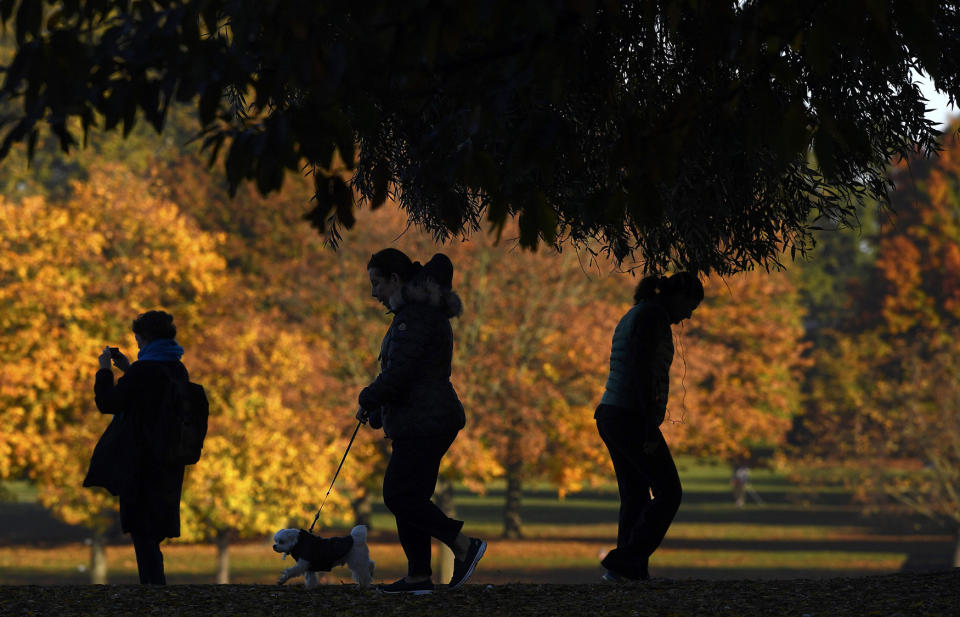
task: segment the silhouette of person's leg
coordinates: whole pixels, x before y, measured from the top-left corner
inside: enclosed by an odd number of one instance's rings
[[[464,522],[447,517],[431,500],[436,485],[441,459],[453,442],[454,437],[404,439],[394,440],[392,453],[384,476],[383,495],[385,506],[395,515],[400,542],[408,561],[408,576],[432,575],[430,538],[435,537],[452,548]]]
[[[604,558],[602,565],[618,574],[631,578],[644,579],[649,577],[648,568],[649,557],[660,544],[679,507],[682,491],[675,465],[662,435],[657,431],[657,449],[648,455],[641,446],[642,427],[636,419],[606,419],[598,421],[598,430],[610,453],[616,474],[621,501],[617,547]]]
[[[635,530],[642,524],[646,508],[650,501],[650,491],[651,479],[629,457],[622,453],[620,447],[609,448],[617,480],[620,500],[617,548],[626,549],[633,543],[632,538],[635,534]]]
[[[150,533],[131,533],[137,561],[140,584],[155,584],[166,585],[162,553],[159,546],[162,539]]]
[[[679,508],[682,498],[682,489],[677,470],[669,449],[658,429],[659,444],[655,451],[637,459],[641,464],[646,463],[645,472],[650,476],[650,488],[653,497],[646,505],[641,523],[635,530],[635,534],[629,543],[638,551],[650,555],[659,547]]]

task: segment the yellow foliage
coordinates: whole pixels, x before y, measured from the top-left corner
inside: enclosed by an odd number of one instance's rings
[[[80,487],[92,447],[108,421],[93,408],[92,386],[99,353],[105,344],[120,345],[131,353],[130,321],[138,312],[161,305],[175,313],[181,326],[191,327],[194,304],[216,289],[222,279],[224,263],[216,252],[218,238],[200,231],[172,205],[153,198],[147,185],[115,166],[93,172],[89,182],[75,185],[74,197],[66,203],[50,204],[39,198],[29,198],[18,204],[0,200],[0,312],[5,335],[0,342],[0,358],[5,366],[0,393],[0,476],[7,477],[27,472],[39,487],[39,499],[65,521],[105,528],[114,499]],[[158,254],[167,256],[166,262],[156,259]]]
[[[130,320],[141,311],[160,306],[175,314],[191,377],[206,387],[211,405],[210,429],[202,460],[187,470],[182,509],[183,539],[204,540],[227,530],[251,538],[290,525],[309,525],[355,426],[356,394],[378,373],[377,352],[390,318],[370,295],[365,266],[372,252],[393,245],[421,260],[442,249],[456,264],[454,286],[464,303],[464,315],[453,322],[456,345],[452,380],[467,409],[468,424],[445,459],[443,474],[478,489],[511,467],[527,480],[549,479],[562,494],[609,475],[609,463],[592,418],[606,379],[610,339],[637,279],[626,275],[590,276],[575,253],[529,253],[481,234],[438,250],[430,237],[405,228],[403,215],[390,207],[358,214],[364,219],[336,253],[322,249],[314,231],[296,224],[296,210],[242,201],[213,203],[189,172],[179,182],[138,179],[119,166],[94,170],[88,182],[77,184],[70,202],[53,205],[32,197],[16,205],[0,201],[0,354],[4,363],[0,391],[0,478],[29,472],[40,487],[41,499],[66,521],[105,526],[116,503],[104,494],[79,488],[93,445],[108,421],[93,408],[92,386],[98,352],[108,343],[133,351]],[[671,428],[673,442],[691,451],[735,452],[749,437],[775,441],[792,406],[798,320],[793,313],[775,313],[771,324],[762,313],[791,290],[759,276],[732,283],[732,302],[713,290],[684,336],[688,373],[681,374],[682,358],[675,363],[671,417],[685,423]],[[348,497],[377,492],[389,444],[366,428],[359,434],[320,524],[347,516]],[[236,220],[249,226],[251,239],[204,231],[203,226],[226,228]],[[269,224],[266,215],[291,218]]]

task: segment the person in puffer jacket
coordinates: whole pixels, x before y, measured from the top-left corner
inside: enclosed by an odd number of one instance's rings
[[[383,482],[383,502],[395,516],[400,543],[408,561],[408,575],[392,584],[379,586],[384,593],[424,594],[433,592],[431,562],[431,536],[447,544],[455,554],[454,572],[448,587],[457,588],[469,578],[486,548],[485,541],[465,536],[461,531],[464,522],[447,517],[431,500],[437,480],[441,460],[465,424],[464,409],[451,383],[453,335],[450,319],[462,313],[462,302],[452,290],[453,265],[445,255],[436,253],[426,265],[413,262],[400,250],[388,248],[373,255],[367,266],[373,295],[393,313],[393,320],[381,344],[380,357],[381,370],[376,379],[360,392],[358,420],[369,420],[371,428],[383,428],[385,435],[392,440],[392,451]]]
[[[690,317],[704,297],[703,286],[694,274],[681,272],[668,277],[648,276],[638,284],[634,296],[635,304],[618,323],[613,336],[610,358],[610,371],[603,396],[595,414],[599,433],[609,451],[615,470],[621,502],[619,516],[617,546],[604,557],[601,564],[607,571],[602,578],[611,583],[650,579],[648,565],[650,556],[660,544],[680,505],[682,490],[676,467],[659,427],[665,417],[669,388],[669,371],[674,352],[671,325]]]

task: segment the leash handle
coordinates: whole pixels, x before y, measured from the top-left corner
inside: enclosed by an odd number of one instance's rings
[[[360,419],[354,430],[347,447],[324,498],[310,526],[308,532],[312,533],[312,530],[317,522],[323,507],[331,491],[348,454],[361,425],[365,423],[365,419]]]

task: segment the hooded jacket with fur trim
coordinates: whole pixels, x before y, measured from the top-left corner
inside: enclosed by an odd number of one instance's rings
[[[359,394],[360,407],[371,413],[371,426],[377,427],[381,420],[386,436],[395,439],[451,435],[466,426],[464,409],[450,381],[452,368],[453,336],[450,319],[462,313],[462,304],[456,293],[429,280],[418,279],[404,286],[399,297],[392,301],[394,318],[382,342],[380,355],[381,371],[377,378]]]

